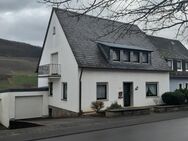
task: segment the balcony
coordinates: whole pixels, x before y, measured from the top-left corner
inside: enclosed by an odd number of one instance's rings
[[[43,65],[39,66],[38,75],[39,77],[43,77],[56,78],[60,78],[61,76],[61,69],[60,64],[46,64],[48,65]]]

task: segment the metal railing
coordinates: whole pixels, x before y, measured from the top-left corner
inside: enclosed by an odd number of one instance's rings
[[[43,65],[39,66],[38,75],[47,76],[60,76],[61,74],[61,69],[60,64],[46,64],[48,65]]]

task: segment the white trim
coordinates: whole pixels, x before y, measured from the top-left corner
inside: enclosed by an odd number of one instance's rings
[[[174,59],[167,59],[167,64],[169,60],[170,61],[171,61],[172,64],[171,69],[172,71],[174,69],[173,60]]]
[[[181,69],[178,69],[178,65],[177,66],[177,71],[182,71],[182,60],[178,60],[177,63],[178,64],[178,62],[181,62]]]

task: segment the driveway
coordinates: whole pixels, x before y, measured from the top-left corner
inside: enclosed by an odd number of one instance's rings
[[[126,127],[115,128],[104,130],[91,132],[85,133],[77,134],[66,136],[52,138],[41,140],[39,141],[76,141],[74,140],[83,141],[89,141],[87,140],[94,141],[119,141],[123,140],[130,141],[187,141],[188,139],[188,118],[184,118],[180,119],[177,119],[152,123],[143,124],[139,125],[135,125]]]

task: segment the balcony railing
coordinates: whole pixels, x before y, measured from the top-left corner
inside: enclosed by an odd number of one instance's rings
[[[61,69],[60,64],[46,64],[48,65],[43,65],[39,66],[38,74],[39,76],[50,77],[60,77],[61,75]]]

